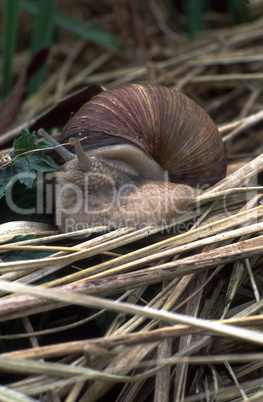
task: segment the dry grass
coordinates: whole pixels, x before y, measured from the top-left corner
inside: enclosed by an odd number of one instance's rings
[[[262,54],[263,18],[249,24],[199,35],[196,39],[177,44],[172,56],[155,61],[122,67],[117,55],[105,52],[72,78],[69,73],[85,45],[81,42],[70,51],[61,67],[51,75],[44,88],[28,100],[24,107],[24,125],[38,110],[48,108],[63,94],[71,90],[78,84],[100,82],[109,87],[138,81],[165,84],[184,92],[203,105],[217,122],[228,152],[228,176],[197,199],[175,228],[121,229],[109,232],[105,227],[80,232],[85,238],[72,240],[72,236],[80,233],[58,234],[55,227],[46,224],[27,222],[11,222],[0,226],[1,253],[11,250],[45,250],[53,253],[47,258],[0,263],[1,280],[0,319],[2,326],[1,342],[8,350],[0,354],[0,366],[5,386],[0,387],[0,400],[36,400],[91,401],[105,400],[128,401],[242,401],[261,401],[263,397],[262,382],[263,346],[263,277],[261,271],[263,259],[263,194],[262,179],[263,163]],[[37,238],[16,243],[9,243],[13,235],[32,232]],[[17,320],[19,332],[15,333],[14,327],[12,320]],[[7,140],[16,127],[3,135]],[[64,337],[65,332],[70,330],[70,336]],[[171,49],[171,42],[167,41],[167,48]],[[36,324],[43,319],[42,327]]]

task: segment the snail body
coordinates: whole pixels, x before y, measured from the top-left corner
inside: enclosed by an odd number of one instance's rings
[[[106,225],[113,227],[163,225],[175,223],[179,215],[185,211],[197,194],[222,179],[226,172],[226,156],[221,137],[214,122],[203,109],[188,97],[174,90],[161,86],[132,84],[133,85],[110,89],[97,94],[81,107],[63,129],[60,142],[69,142],[75,149],[75,154],[66,151],[66,162],[62,167],[61,172],[55,173],[59,191],[56,209],[58,224],[61,231],[75,230],[86,227]],[[75,225],[68,225],[69,219]]]

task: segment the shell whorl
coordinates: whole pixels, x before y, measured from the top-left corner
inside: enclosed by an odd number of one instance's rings
[[[215,124],[202,107],[183,94],[167,87],[136,84],[110,89],[100,93],[84,104],[67,124],[62,132],[61,141],[66,141],[71,137],[84,138],[82,144],[85,150],[116,143],[131,143],[137,146],[152,157],[163,169],[168,171],[171,182],[187,184],[194,187],[211,186],[224,177],[226,169],[226,159],[224,147],[221,137]]]

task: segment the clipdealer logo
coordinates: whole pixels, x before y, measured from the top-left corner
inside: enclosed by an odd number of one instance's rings
[[[187,202],[187,196],[181,199],[182,211],[170,201],[168,195],[168,180],[164,180],[164,185],[160,191],[156,191],[156,187],[150,183],[148,185],[148,197],[141,197],[140,190],[133,182],[123,184],[117,188],[115,183],[112,178],[104,174],[97,173],[90,175],[86,172],[84,186],[69,182],[65,180],[61,183],[55,181],[51,173],[46,173],[38,172],[37,174],[33,173],[20,173],[12,178],[9,182],[7,187],[5,196],[7,204],[12,211],[23,216],[27,216],[33,214],[49,214],[56,213],[56,224],[60,225],[63,219],[66,223],[67,228],[73,231],[87,228],[89,224],[89,215],[98,216],[98,222],[100,216],[108,216],[108,224],[113,227],[118,227],[118,222],[112,217],[119,212],[126,215],[126,226],[133,226],[134,215],[149,217],[153,216],[152,225],[154,225],[154,216],[157,214],[166,214],[168,210],[172,210],[176,217],[184,212],[184,201]],[[17,203],[17,197],[14,197],[14,188],[16,184],[28,180],[28,178],[35,182],[36,190],[36,202],[34,206],[27,207]],[[100,193],[89,193],[89,188],[90,180],[97,182],[101,180],[107,183],[107,197],[105,203],[100,203]],[[224,215],[230,216],[237,212],[232,207],[231,199],[236,196],[234,188],[233,191],[228,191],[220,200]],[[244,204],[257,194],[256,189],[252,192],[242,192],[240,198],[242,195]],[[206,208],[206,204],[195,204],[196,215],[200,214]],[[250,180],[245,183],[246,186],[257,186],[257,178],[253,177],[253,182]],[[181,231],[189,230],[191,225],[180,223]],[[144,227],[150,222],[137,222],[137,227]],[[81,211],[83,218],[82,220],[75,219]],[[161,219],[163,226],[167,225],[166,219]],[[207,189],[203,186],[203,190]],[[85,215],[87,218],[85,222]]]

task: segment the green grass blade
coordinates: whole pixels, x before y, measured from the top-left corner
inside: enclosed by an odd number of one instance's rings
[[[190,34],[194,34],[195,32],[202,31],[204,28],[204,1],[202,0],[186,0],[183,4],[184,9],[187,17],[187,28]]]
[[[101,29],[93,27],[89,27],[88,24],[82,23],[73,19],[61,13],[57,15],[56,22],[58,25],[66,30],[75,34],[81,38],[85,40],[89,40],[110,50],[117,50],[118,46],[118,39],[114,36],[108,33]]]
[[[35,27],[32,38],[31,47],[31,55],[35,54],[41,49],[45,47],[49,46],[52,41],[52,37],[54,25],[54,21],[56,12],[56,0],[49,0],[48,2],[45,0],[39,0],[38,5],[38,11],[35,23]],[[46,67],[47,66],[43,65],[34,76],[30,79],[29,92],[32,93],[36,91],[40,87],[44,80]]]
[[[108,33],[104,30],[100,28],[90,27],[88,23],[84,23],[74,19],[69,16],[59,12],[57,12],[55,16],[55,25],[59,26],[65,30],[74,34],[80,38],[92,42],[109,50],[118,50],[119,46],[119,42],[117,37],[113,35]],[[23,9],[31,14],[36,15],[37,13],[37,8],[35,3],[31,0],[21,0],[21,6]]]
[[[233,23],[236,24],[249,21],[249,16],[248,1],[246,0],[229,0],[228,3],[229,13],[231,17]]]
[[[11,87],[12,79],[12,68],[14,55],[16,47],[16,36],[18,23],[19,7],[19,0],[5,0],[3,3],[4,12],[3,25],[3,41],[2,45],[3,49],[3,55],[2,78],[2,97],[5,97],[8,93]]]

